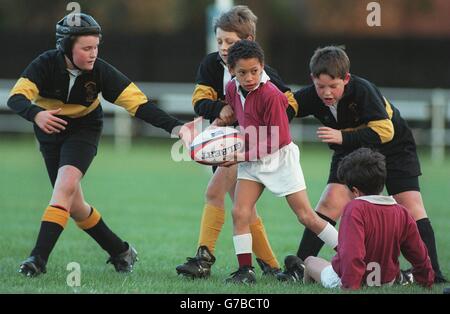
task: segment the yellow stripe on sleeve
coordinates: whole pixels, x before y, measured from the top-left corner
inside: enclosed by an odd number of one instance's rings
[[[299,106],[292,92],[291,91],[287,91],[284,93],[288,99],[289,105],[293,108],[295,112],[295,116],[299,115],[298,114]]]
[[[192,103],[194,107],[195,105],[199,100],[206,99],[214,101],[218,100],[218,94],[212,87],[204,85],[198,84],[195,88],[192,98]]]
[[[135,115],[137,110],[139,106],[148,102],[148,98],[134,83],[130,83],[130,85],[124,89],[114,103],[119,106],[124,108],[133,116]]]
[[[374,131],[379,135],[380,139],[383,144],[389,142],[393,139],[394,135],[394,127],[392,122],[390,119],[371,121],[366,125]]]
[[[25,96],[28,100],[33,101],[36,99],[39,94],[39,90],[36,84],[30,80],[22,77],[18,80],[13,88],[10,93],[10,96],[21,94]]]

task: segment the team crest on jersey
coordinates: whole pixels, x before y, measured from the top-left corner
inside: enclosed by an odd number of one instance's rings
[[[97,92],[96,83],[92,81],[89,81],[84,84],[84,85],[86,92],[86,101],[87,103],[91,103],[95,101],[97,97],[98,93]]]

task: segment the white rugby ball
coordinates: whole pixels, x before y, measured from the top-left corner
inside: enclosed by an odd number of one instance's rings
[[[198,163],[206,165],[219,165],[223,163],[234,159],[236,153],[240,153],[244,152],[245,146],[245,137],[237,130],[231,127],[217,127],[213,128],[208,128],[197,136],[193,141],[190,148],[191,158]]]

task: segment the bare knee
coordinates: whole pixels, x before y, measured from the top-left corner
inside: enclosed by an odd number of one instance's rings
[[[245,208],[237,206],[236,206],[233,208],[232,215],[234,225],[244,224],[248,224],[250,220],[251,215],[251,211],[245,209]]]
[[[70,166],[65,166],[58,171],[58,175],[53,193],[52,201],[60,202],[64,202],[67,207],[72,204],[66,204],[68,200],[72,200],[76,195],[80,182],[82,175],[81,171],[80,171],[74,167]]]
[[[225,198],[227,191],[225,191],[222,187],[217,185],[212,182],[213,183],[209,184],[205,195],[206,201],[209,204],[213,205],[217,207],[224,207]]]
[[[56,189],[59,194],[65,195],[64,196],[69,198],[74,196],[76,192],[78,187],[79,181],[72,178],[62,178],[55,187],[55,191]]]
[[[84,220],[89,217],[89,216],[91,212],[91,206],[88,204],[83,200],[74,200],[71,207],[70,214],[72,218],[76,221],[80,221]]]
[[[315,262],[313,261],[317,261],[318,258],[314,256],[311,256],[307,257],[304,261],[305,267],[307,267],[311,265],[311,264]]]
[[[351,199],[345,195],[334,193],[329,193],[326,198],[320,200],[319,204],[317,206],[316,211],[336,221],[341,217],[343,210],[345,206]]]
[[[314,222],[314,218],[313,216],[314,214],[312,210],[302,209],[296,211],[298,221],[302,224],[308,227],[312,225]]]

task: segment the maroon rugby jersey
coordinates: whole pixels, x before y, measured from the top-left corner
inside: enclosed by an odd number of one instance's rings
[[[343,289],[357,289],[366,282],[366,276],[374,270],[372,269],[367,270],[367,265],[372,262],[379,263],[381,272],[381,284],[389,283],[395,279],[399,272],[399,259],[400,253],[413,265],[413,273],[415,281],[424,286],[429,287],[434,283],[434,273],[427,250],[420,236],[416,223],[405,207],[398,205],[392,197],[382,196],[364,196],[351,201],[345,208],[340,224],[337,253],[332,260],[332,267],[341,279]]]
[[[229,82],[226,89],[226,101],[233,109],[240,127],[244,129],[246,136],[247,151],[251,151],[246,156],[246,160],[252,160],[259,159],[267,155],[275,152],[281,148],[291,143],[291,137],[288,118],[286,114],[286,109],[289,105],[287,97],[272,83],[269,80],[267,74],[263,71],[261,83],[255,90],[251,91],[244,97],[242,90],[240,89],[238,81],[234,79]]]

